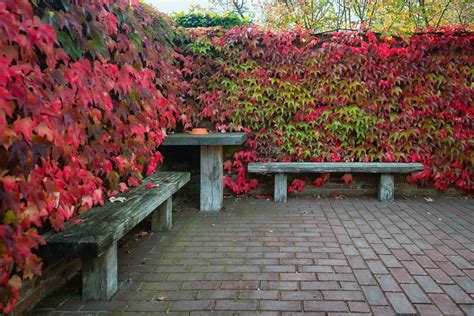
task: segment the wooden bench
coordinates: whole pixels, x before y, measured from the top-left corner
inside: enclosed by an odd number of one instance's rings
[[[80,215],[67,223],[62,231],[45,234],[46,245],[39,250],[42,257],[62,257],[81,258],[82,264],[82,296],[84,300],[109,300],[118,289],[117,274],[117,241],[150,214],[152,214],[151,229],[154,232],[169,231],[172,227],[172,195],[176,192],[190,180],[190,174],[186,172],[160,172],[145,179],[140,186],[132,189],[128,192],[119,196],[115,202],[106,202],[103,207],[96,207]],[[147,188],[146,184],[155,184],[154,188]]]
[[[268,163],[250,163],[248,166],[248,173],[276,173],[275,178],[274,200],[277,202],[287,202],[287,173],[377,173],[381,174],[378,191],[378,197],[381,202],[390,202],[394,201],[394,173],[410,173],[424,170],[423,164],[419,163],[380,163],[376,162],[370,163],[353,162],[343,163],[330,163],[292,162],[288,163],[282,162],[270,162]]]

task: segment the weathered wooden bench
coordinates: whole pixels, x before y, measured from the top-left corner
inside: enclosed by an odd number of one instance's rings
[[[60,257],[81,258],[82,264],[82,295],[84,300],[108,300],[118,290],[117,271],[117,241],[150,214],[152,214],[151,228],[152,232],[169,231],[172,227],[172,195],[176,192],[190,180],[190,174],[186,172],[160,172],[145,179],[141,185],[118,197],[115,202],[106,202],[103,207],[96,207],[80,215],[66,224],[64,230],[56,233],[52,232],[44,235],[47,244],[39,250],[42,257]],[[156,186],[148,189],[146,185],[151,183]]]
[[[381,174],[378,191],[378,197],[381,202],[390,202],[394,201],[394,174],[399,173],[410,173],[424,170],[424,166],[420,163],[380,163],[376,162],[370,163],[353,162],[343,163],[331,163],[293,162],[286,163],[284,162],[271,162],[267,163],[250,163],[248,166],[248,173],[276,173],[275,178],[274,200],[277,202],[287,202],[287,173],[377,173]]]

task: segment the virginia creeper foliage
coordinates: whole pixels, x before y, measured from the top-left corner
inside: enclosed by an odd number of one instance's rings
[[[236,193],[244,193],[258,186],[257,180],[247,178],[246,164],[257,161],[409,161],[425,163],[426,171],[409,176],[408,181],[432,184],[441,191],[451,186],[471,192],[474,188],[472,151],[474,102],[473,79],[474,36],[461,28],[447,28],[415,34],[409,38],[379,37],[370,32],[336,33],[321,37],[302,31],[274,33],[247,26],[224,31],[193,31],[177,40],[168,19],[135,0],[37,0],[5,0],[0,3],[0,312],[8,312],[18,299],[22,280],[41,273],[41,261],[34,251],[43,241],[39,233],[52,228],[58,230],[76,214],[103,202],[106,198],[139,184],[143,175],[153,173],[163,158],[156,148],[163,142],[165,129],[173,129],[179,120],[187,129],[203,118],[210,118],[219,130],[245,130],[251,135],[246,148],[223,165],[228,174],[224,184]],[[293,191],[303,190],[305,183],[296,179],[289,188]],[[318,187],[328,181],[330,174],[321,174],[314,182]],[[173,40],[182,47],[177,53],[171,45]],[[347,183],[353,179],[349,174],[341,178]]]
[[[236,193],[245,192],[256,186],[255,179],[251,184],[246,177],[246,163],[254,161],[319,161],[340,162],[345,161],[422,162],[426,170],[408,177],[409,181],[433,184],[437,189],[444,190],[452,185],[460,189],[470,191],[474,188],[473,154],[472,149],[474,104],[473,73],[474,36],[465,29],[457,28],[428,29],[423,33],[417,33],[408,38],[380,37],[371,32],[344,32],[318,36],[299,30],[275,33],[252,27],[243,27],[225,31],[191,31],[188,39],[179,43],[183,50],[182,70],[190,86],[186,91],[188,109],[182,114],[195,121],[206,117],[212,119],[220,130],[247,130],[252,134],[247,151],[235,155],[233,162],[226,163],[226,169],[230,174],[225,184]],[[330,178],[326,173],[315,179],[314,185],[321,186]],[[290,190],[300,190],[304,185],[297,181],[290,186]],[[353,179],[349,174],[341,178],[347,183]]]
[[[179,72],[172,63],[172,51],[170,44],[173,34],[167,18],[142,5],[138,0],[98,0],[47,1],[5,0],[0,3],[0,236],[0,312],[9,312],[18,298],[22,280],[41,273],[41,261],[33,250],[44,241],[38,234],[49,226],[57,230],[74,215],[104,202],[104,198],[139,184],[143,174],[152,174],[162,158],[157,148],[164,138],[163,130],[175,126],[176,108],[175,94],[180,88]]]

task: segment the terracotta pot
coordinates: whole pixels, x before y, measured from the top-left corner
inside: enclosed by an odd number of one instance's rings
[[[190,133],[190,134],[195,135],[206,135],[208,134],[208,130],[205,128],[193,128]]]

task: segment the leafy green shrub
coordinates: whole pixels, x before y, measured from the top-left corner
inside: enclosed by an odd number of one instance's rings
[[[187,13],[183,12],[173,15],[173,18],[177,26],[181,26],[186,28],[207,27],[222,27],[226,29],[229,29],[235,26],[239,26],[249,24],[249,20],[241,18],[234,13],[228,12],[222,14],[201,12],[199,11],[191,11]]]

